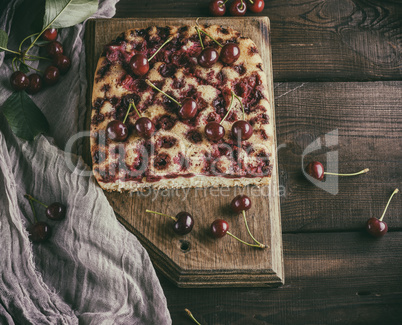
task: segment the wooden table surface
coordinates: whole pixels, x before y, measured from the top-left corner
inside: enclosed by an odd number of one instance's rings
[[[188,307],[202,324],[402,324],[402,193],[395,196],[385,217],[390,232],[380,239],[370,238],[363,229],[368,217],[380,217],[389,196],[396,187],[402,188],[402,2],[395,0],[383,1],[355,0],[268,0],[263,14],[270,18],[278,144],[280,184],[285,191],[281,199],[285,276],[285,285],[279,288],[181,289],[176,287],[160,274],[160,280],[165,292],[174,324],[191,324],[183,309]],[[340,172],[355,171],[368,167],[371,171],[363,176],[339,179],[338,193],[334,195],[308,182],[302,177],[301,168],[305,150],[310,143],[335,130],[339,133],[333,146],[315,151],[304,157],[305,163],[314,158],[325,163],[329,152],[337,152]],[[208,0],[152,0],[120,0],[115,17],[173,17],[208,16]]]

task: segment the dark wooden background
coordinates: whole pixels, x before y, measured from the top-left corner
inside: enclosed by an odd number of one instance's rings
[[[369,216],[380,217],[389,196],[396,187],[402,188],[402,1],[336,0],[269,0],[263,13],[271,19],[275,99],[279,156],[280,183],[286,190],[281,202],[286,285],[275,289],[258,288],[228,289],[179,289],[160,275],[174,324],[191,324],[183,309],[188,307],[202,324],[402,324],[402,193],[395,196],[386,216],[390,231],[385,237],[376,240],[365,234],[364,225]],[[332,195],[304,180],[301,174],[303,151],[314,140],[335,129],[339,132],[338,144],[332,148],[319,150],[306,156],[305,161],[316,159],[326,162],[326,153],[331,150],[338,150],[340,171],[356,171],[368,166],[371,171],[365,176],[339,179],[339,194]],[[117,5],[116,17],[169,17],[208,16],[208,1],[138,0],[121,0]]]

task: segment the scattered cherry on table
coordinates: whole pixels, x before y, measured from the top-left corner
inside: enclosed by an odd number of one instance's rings
[[[60,76],[60,72],[58,68],[54,66],[49,66],[45,69],[44,73],[43,78],[45,84],[49,86],[55,85],[59,80]]]
[[[35,222],[35,223],[29,226],[28,229],[29,237],[32,242],[37,243],[41,243],[46,241],[50,238],[52,234],[52,230],[50,226],[50,225],[45,222]]]
[[[160,215],[165,216],[171,218],[174,222],[172,226],[175,233],[179,235],[185,235],[191,232],[194,226],[194,222],[193,218],[189,212],[183,211],[179,212],[175,217],[162,213],[154,211],[148,210],[147,208],[146,212]]]
[[[347,176],[354,176],[362,174],[369,172],[369,168],[366,168],[358,172],[352,173],[339,173],[325,172],[323,164],[317,161],[311,161],[306,167],[305,172],[310,176],[320,181],[322,181],[324,177],[324,175]]]
[[[226,12],[226,4],[227,0],[226,1],[220,0],[211,0],[209,4],[209,11],[211,15],[216,16],[223,16]]]
[[[229,8],[229,11],[231,15],[236,16],[241,16],[245,15],[247,7],[245,3],[245,0],[236,0],[234,1],[233,1]]]
[[[369,218],[367,221],[366,225],[366,229],[368,233],[375,237],[381,237],[385,235],[387,233],[388,229],[387,223],[383,220],[384,217],[390,203],[394,195],[399,192],[399,189],[395,189],[393,193],[391,195],[383,212],[382,216],[378,219],[374,217]]]
[[[29,81],[29,85],[26,91],[29,94],[35,94],[39,92],[42,88],[43,84],[42,78],[39,74],[35,73],[32,74],[28,76]]]
[[[247,2],[247,7],[251,12],[255,13],[259,13],[263,11],[265,4],[264,0],[249,0],[249,2]]]
[[[232,210],[237,213],[241,213],[242,211],[246,211],[250,209],[252,205],[251,200],[248,196],[243,194],[239,194],[232,200],[230,205]]]

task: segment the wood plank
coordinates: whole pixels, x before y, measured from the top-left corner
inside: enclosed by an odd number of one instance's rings
[[[254,288],[208,289],[178,289],[161,276],[162,285],[165,292],[174,324],[191,324],[182,309],[189,308],[202,324],[231,324],[235,325],[248,324],[363,324],[400,324],[402,297],[402,241],[401,232],[391,232],[378,241],[360,232],[345,233],[287,234],[283,236],[286,277],[287,284],[275,289]]]
[[[356,230],[361,228],[370,216],[380,217],[389,196],[396,187],[402,188],[402,82],[392,82],[344,83],[292,83],[276,84],[275,94],[279,155],[279,169],[281,192],[285,193],[281,200],[283,232]],[[369,173],[360,176],[339,178],[339,194],[333,195],[305,180],[302,174],[302,163],[303,153],[309,144],[318,138],[324,139],[325,134],[338,129],[338,144],[329,149],[325,148],[313,152],[304,158],[304,167],[310,160],[318,160],[326,165],[327,161],[326,152],[333,150],[339,151],[339,172],[358,171],[367,167],[371,169]],[[402,210],[402,195],[397,195],[388,209],[386,221],[391,229],[402,229],[402,216],[397,212]]]
[[[342,0],[334,1],[308,0],[293,0],[289,1],[271,0],[265,3],[266,7],[261,15],[266,15],[271,19],[274,75],[274,81],[327,80],[402,80],[402,2],[394,1],[379,1],[375,2],[367,0],[358,1]],[[150,2],[144,1],[121,0],[117,4],[116,17],[160,17],[162,12],[164,17],[203,16],[210,16],[207,9],[208,1],[195,1],[191,0],[173,1],[158,0]]]
[[[270,159],[275,167],[272,173],[270,185],[261,188],[247,187],[241,191],[247,193],[253,201],[253,210],[248,213],[248,221],[255,237],[264,241],[270,247],[263,250],[251,248],[236,242],[230,238],[215,240],[209,235],[209,228],[213,220],[220,218],[227,219],[234,234],[242,238],[249,238],[242,218],[234,216],[227,208],[233,198],[241,192],[239,188],[195,189],[156,191],[144,193],[105,193],[118,217],[130,232],[136,235],[148,251],[156,268],[181,287],[256,286],[276,286],[283,283],[283,267],[280,212],[279,205],[277,167],[275,120],[273,90],[269,21],[266,17],[251,17],[247,19],[226,18],[220,19],[213,18],[200,20],[200,24],[213,24],[218,22],[239,31],[244,35],[252,38],[260,50],[268,80],[268,88],[270,107],[270,125],[274,139]],[[87,52],[89,89],[91,89],[95,65],[105,45],[129,28],[145,28],[151,26],[161,26],[174,25],[178,22],[174,19],[133,19],[93,20],[88,22]],[[195,229],[184,237],[175,236],[170,225],[172,220],[145,213],[146,209],[157,211],[173,216],[183,210],[192,214],[195,219]],[[195,22],[195,17],[183,20],[179,24],[189,25]],[[89,129],[90,115],[86,121]],[[90,156],[86,155],[87,160],[90,164]]]

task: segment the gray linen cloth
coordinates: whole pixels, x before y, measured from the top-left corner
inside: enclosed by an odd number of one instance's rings
[[[56,86],[44,90],[32,98],[46,116],[51,125],[51,138],[40,136],[30,143],[17,139],[9,128],[4,116],[0,113],[0,314],[0,324],[149,324],[153,325],[172,324],[165,297],[147,253],[135,237],[131,234],[116,220],[113,210],[93,177],[83,177],[76,171],[89,170],[78,156],[72,156],[76,166],[74,171],[67,167],[62,149],[71,136],[83,129],[83,117],[85,113],[85,95],[86,91],[84,46],[82,41],[84,33],[84,24],[61,30],[59,38],[72,62],[72,67]],[[66,219],[59,222],[46,220],[53,228],[53,235],[47,243],[31,245],[26,230],[33,217],[30,206],[24,196],[27,192],[47,204],[58,201],[68,206]],[[18,44],[30,31],[28,27],[40,8],[37,1],[19,0],[0,4],[0,27],[10,35],[9,48],[16,48]],[[9,60],[3,61],[5,53],[0,53],[0,106],[11,93],[8,79],[11,73]],[[114,15],[116,0],[101,0],[96,17],[110,17]],[[46,221],[43,207],[35,204],[39,220]]]

